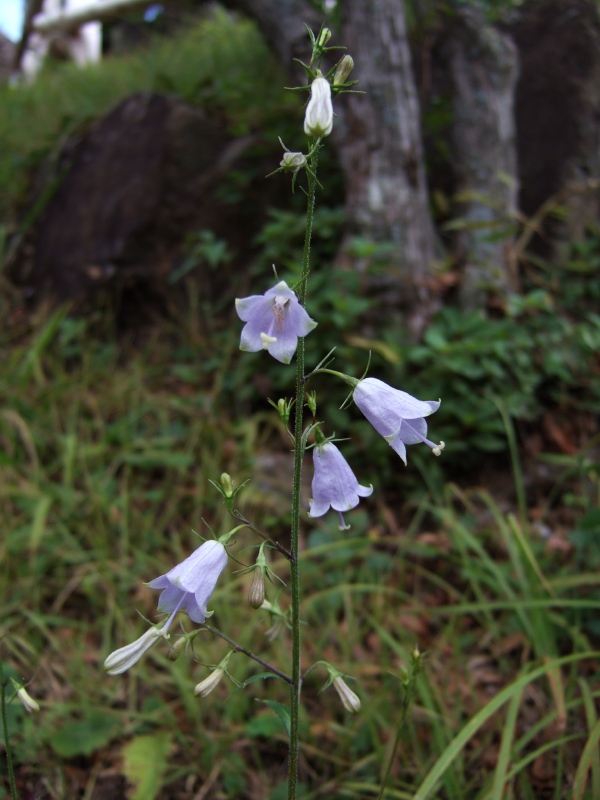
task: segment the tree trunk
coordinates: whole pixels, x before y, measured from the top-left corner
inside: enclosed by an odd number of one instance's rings
[[[561,222],[549,214],[538,220],[537,230],[541,234],[533,243],[536,254],[552,260],[564,255],[563,251],[574,241],[584,239],[600,216],[600,16],[597,5],[590,0],[532,0],[524,4],[511,27],[521,57],[521,72],[516,95],[516,118],[519,164],[521,183],[520,208],[528,217],[537,213],[543,205],[547,211],[560,202],[563,212]]]
[[[482,308],[488,290],[504,292],[517,287],[510,261],[506,238],[502,235],[514,225],[517,203],[518,184],[514,111],[514,96],[518,73],[517,51],[511,39],[487,23],[483,12],[476,8],[461,8],[456,11],[451,23],[442,33],[442,53],[452,87],[452,151],[457,192],[461,201],[458,212],[465,225],[457,235],[458,259],[464,265],[460,288],[460,299],[463,309]]]
[[[346,179],[346,208],[348,224],[348,239],[357,236],[394,246],[389,267],[386,271],[385,287],[388,305],[410,307],[413,323],[420,327],[430,312],[428,282],[434,258],[436,238],[429,209],[420,126],[420,113],[405,22],[404,3],[400,0],[373,0],[369,4],[359,0],[345,0],[342,11],[344,15],[341,40],[356,62],[356,77],[361,81],[356,88],[366,93],[343,95],[336,104],[336,112],[339,116],[334,133]]]

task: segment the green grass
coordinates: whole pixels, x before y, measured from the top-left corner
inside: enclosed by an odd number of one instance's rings
[[[253,479],[242,494],[245,512],[285,543],[287,532],[285,497],[287,446],[269,413],[230,418],[220,397],[221,376],[194,371],[211,343],[185,329],[154,331],[142,351],[133,351],[110,336],[90,337],[85,325],[60,312],[40,320],[20,342],[5,342],[0,381],[0,515],[4,535],[0,543],[0,653],[9,673],[26,681],[43,710],[33,719],[13,704],[9,707],[12,742],[21,790],[40,785],[38,797],[82,796],[92,797],[94,790],[119,798],[122,784],[110,782],[111,769],[139,780],[138,797],[191,797],[209,780],[214,797],[238,797],[250,785],[257,796],[280,797],[285,781],[285,732],[265,700],[287,701],[286,687],[277,680],[259,680],[240,692],[226,680],[207,699],[194,698],[192,688],[224,656],[225,644],[206,632],[194,641],[195,662],[187,655],[172,663],[158,645],[125,677],[105,677],[101,664],[110,651],[140,635],[147,625],[136,612],[154,620],[156,595],[142,585],[180,560],[198,541],[192,530],[208,535],[203,519],[219,533],[233,527],[209,481],[227,469],[237,481]],[[385,798],[592,798],[599,781],[597,631],[587,625],[600,609],[600,571],[578,572],[576,560],[558,559],[535,532],[528,507],[521,519],[479,486],[467,492],[449,484],[440,503],[426,498],[410,514],[377,498],[351,513],[352,532],[340,534],[332,517],[317,525],[304,523],[303,580],[304,664],[325,658],[353,677],[364,708],[355,719],[345,715],[333,690],[318,694],[326,676],[315,669],[305,682],[302,780],[308,797],[377,798],[404,691],[398,677],[416,642],[425,655]],[[289,645],[285,632],[271,644],[263,637],[271,621],[245,601],[251,576],[236,575],[231,564],[213,597],[214,625],[286,670]],[[242,655],[234,655],[229,668],[239,683],[261,670]],[[252,538],[241,532],[234,554],[248,564]],[[272,450],[280,460],[275,474],[263,465]],[[285,563],[272,558],[273,569],[286,579]],[[390,451],[387,470],[399,472],[400,466]],[[159,792],[142,793],[145,779]]]

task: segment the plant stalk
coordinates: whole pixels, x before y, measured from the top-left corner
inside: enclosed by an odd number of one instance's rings
[[[11,796],[11,800],[18,800],[12,758],[12,754],[9,737],[6,710],[6,681],[5,683],[2,667],[2,663],[0,660],[0,711],[1,715],[7,767],[8,776]]]
[[[301,682],[300,621],[300,583],[298,550],[300,511],[300,496],[302,461],[304,453],[303,438],[304,394],[304,338],[300,337],[297,343],[296,366],[294,473],[291,518],[291,557],[290,562],[292,653],[292,680],[290,710],[290,729],[288,791],[288,800],[297,800],[297,787],[299,746],[299,717]],[[317,184],[316,175],[320,140],[313,149],[310,165],[310,172],[306,172],[308,181],[306,222],[301,277],[297,290],[298,300],[303,307],[306,303],[307,285],[309,270],[310,249],[314,214],[316,188]]]

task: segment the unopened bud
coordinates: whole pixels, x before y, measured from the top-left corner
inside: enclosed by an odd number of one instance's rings
[[[263,604],[265,599],[265,588],[264,571],[262,567],[257,567],[254,571],[253,579],[250,590],[249,589],[248,599],[251,606],[256,609],[260,608]]]
[[[357,695],[351,690],[341,676],[337,675],[333,680],[333,684],[340,698],[345,709],[354,714],[358,713],[361,708],[361,702]]]
[[[156,627],[152,627],[143,634],[143,635],[133,642],[111,653],[106,659],[104,663],[104,670],[110,675],[116,675],[121,674],[129,669],[140,660],[141,657],[162,637],[167,638],[167,634],[163,633],[162,630]]]
[[[317,46],[320,48],[324,48],[331,38],[332,34],[331,30],[327,28],[323,28],[320,33],[317,42]]]
[[[177,660],[185,648],[188,639],[184,636],[179,638],[174,643],[169,650],[168,654],[168,658],[172,661]]]
[[[38,703],[31,697],[27,691],[24,686],[20,686],[17,690],[17,696],[25,709],[29,713],[35,712],[39,712],[40,708]]]
[[[354,61],[350,55],[344,55],[338,64],[334,75],[333,84],[335,86],[340,86],[345,84],[354,66]]]
[[[226,497],[232,497],[234,493],[233,484],[232,480],[229,474],[223,473],[220,479],[221,486]]]
[[[324,77],[320,76],[315,79],[311,86],[311,97],[306,109],[304,125],[304,130],[307,135],[315,137],[324,137],[331,133],[333,122],[333,111],[331,97],[331,88],[329,83]]]
[[[317,404],[316,397],[316,391],[312,391],[308,393],[306,403],[313,417],[316,415]]]
[[[225,673],[223,668],[219,667],[214,669],[209,676],[196,685],[194,692],[195,695],[201,697],[205,697],[213,691],[219,683]]]

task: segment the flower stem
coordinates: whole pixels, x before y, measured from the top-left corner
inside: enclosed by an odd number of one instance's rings
[[[256,655],[246,648],[239,644],[216,628],[212,626],[204,624],[204,628],[226,641],[236,652],[240,652],[257,662],[289,684],[292,685],[292,679],[286,674],[279,670],[268,662]]]
[[[290,706],[290,732],[288,786],[288,800],[297,800],[297,787],[299,746],[299,718],[301,683],[300,622],[300,584],[298,547],[300,514],[300,496],[302,461],[304,453],[303,430],[304,396],[304,338],[300,337],[298,343],[296,358],[295,430],[294,463],[294,472],[291,517],[291,558],[290,562],[292,654],[292,680]],[[306,171],[308,181],[306,222],[301,277],[297,290],[298,299],[302,306],[306,306],[307,284],[309,269],[310,250],[317,183],[316,175],[320,142],[318,140],[311,152],[310,169]]]
[[[5,683],[2,667],[2,662],[0,659],[0,708],[6,757],[7,770],[8,774],[11,797],[12,800],[18,800],[17,795],[13,764],[12,759],[12,754],[9,737],[6,710],[6,681]]]
[[[383,800],[391,771],[397,752],[402,732],[410,705],[415,692],[416,685],[416,681],[421,669],[420,656],[413,656],[413,661],[410,678],[404,688],[404,693],[401,706],[393,744],[389,756],[385,772],[381,781],[380,790],[376,800]]]

